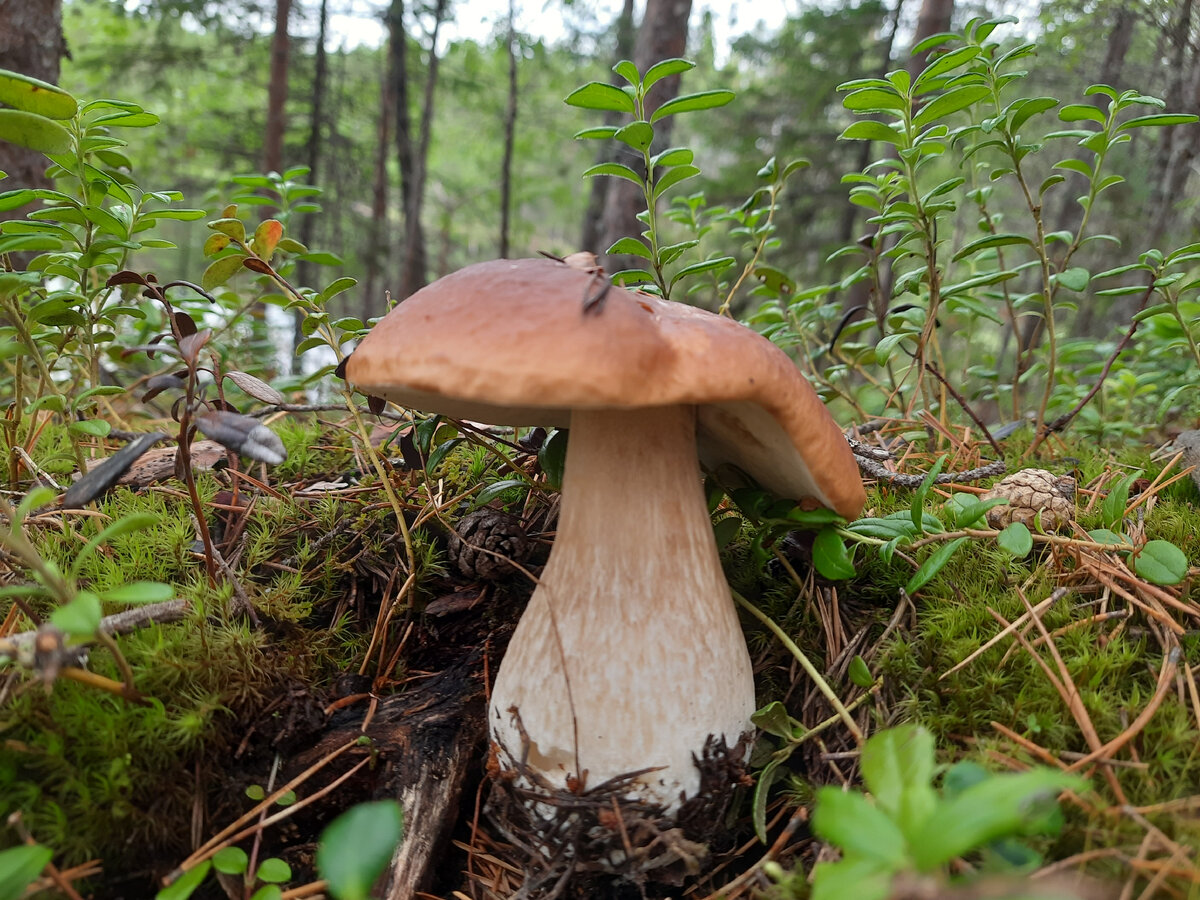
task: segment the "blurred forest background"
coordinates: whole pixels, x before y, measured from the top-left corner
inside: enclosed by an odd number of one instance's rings
[[[671,141],[693,147],[703,176],[691,182],[709,204],[736,207],[757,188],[755,174],[768,158],[808,158],[813,164],[790,183],[776,216],[780,240],[770,260],[802,286],[837,279],[848,263],[828,256],[866,231],[867,211],[850,203],[841,174],[863,169],[880,146],[836,138],[853,117],[842,106],[837,84],[909,65],[909,49],[920,36],[960,27],[972,16],[1016,15],[1010,39],[1036,41],[1025,91],[1081,99],[1084,85],[1099,82],[1163,98],[1172,112],[1200,112],[1200,11],[1192,0],[880,0],[722,4],[672,0],[489,0],[10,0],[0,3],[2,65],[55,81],[81,98],[112,96],[133,100],[161,117],[163,125],[135,136],[129,152],[141,185],[184,190],[188,202],[216,213],[237,189],[230,177],[309,167],[298,179],[321,187],[320,197],[286,210],[288,232],[312,247],[358,281],[346,311],[365,320],[385,311],[386,291],[395,299],[464,264],[486,258],[603,249],[633,226],[612,209],[620,180],[580,176],[597,158],[597,143],[571,140],[595,118],[562,102],[571,89],[589,80],[609,80],[615,60],[639,57],[639,63],[683,53],[698,63],[681,89],[732,88],[738,99],[727,107],[683,120]],[[1092,228],[1119,237],[1131,253],[1159,244],[1177,246],[1193,239],[1198,213],[1191,175],[1198,145],[1192,128],[1140,132],[1115,169],[1128,177],[1092,213]],[[180,249],[148,263],[170,276],[197,278],[202,268],[203,223],[172,223]],[[1080,334],[1105,335],[1128,318],[1118,301],[1086,304],[1075,327]],[[1069,189],[1047,198],[1047,216],[1069,229],[1082,213]],[[717,250],[736,239],[719,227],[704,239]],[[10,189],[21,185],[21,169],[0,158]],[[62,44],[49,39],[61,18]]]

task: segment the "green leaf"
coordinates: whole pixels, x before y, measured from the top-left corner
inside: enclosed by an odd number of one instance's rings
[[[606,162],[591,167],[583,172],[583,177],[591,177],[599,175],[605,175],[623,178],[638,185],[642,185],[642,179],[630,167],[614,162]]]
[[[615,139],[640,152],[647,150],[653,141],[654,131],[652,124],[642,120],[638,120],[621,127],[614,135]]]
[[[327,881],[330,891],[337,900],[368,900],[373,883],[390,861],[395,848],[403,834],[403,813],[398,803],[390,800],[358,804],[341,815],[322,833],[316,855],[316,864],[321,877]]]
[[[521,479],[504,479],[488,485],[479,492],[475,499],[475,503],[482,506],[509,490],[517,488],[524,488],[528,487],[528,483]]]
[[[1173,543],[1163,540],[1150,540],[1132,557],[1134,571],[1141,577],[1155,584],[1166,585],[1178,584],[1188,576],[1189,564],[1186,555]]]
[[[966,85],[946,91],[920,109],[913,118],[913,125],[918,128],[966,108],[990,95],[990,89],[984,85]]]
[[[217,259],[207,267],[202,276],[201,283],[202,288],[209,291],[225,283],[243,269],[243,260],[248,259],[245,255],[239,253]]]
[[[752,804],[752,822],[757,838],[765,845],[769,844],[766,827],[766,809],[770,789],[775,781],[784,758],[777,757],[771,759],[758,774],[756,781]]]
[[[623,59],[612,67],[612,71],[619,75],[631,85],[637,85],[640,79],[640,74],[636,66],[631,60]]]
[[[1064,122],[1091,121],[1104,125],[1106,121],[1105,114],[1095,106],[1090,104],[1069,104],[1059,110],[1059,119]]]
[[[72,139],[68,130],[54,120],[24,110],[4,108],[0,110],[0,140],[40,152],[46,154],[68,154],[72,148]]]
[[[885,900],[891,895],[891,884],[895,874],[893,866],[874,860],[855,857],[847,857],[837,862],[819,862],[813,870],[813,886],[810,900]]]
[[[11,71],[0,69],[0,102],[17,109],[52,119],[70,119],[77,113],[78,105],[74,97],[57,86],[26,75]]]
[[[358,283],[356,278],[346,276],[337,279],[320,292],[319,297],[323,304],[339,294],[353,287]]]
[[[1033,542],[1031,534],[1027,526],[1019,522],[1013,522],[1002,530],[997,537],[997,543],[1004,551],[1017,558],[1023,558],[1031,551]]]
[[[915,86],[928,86],[932,80],[957,68],[975,59],[980,51],[978,47],[966,46],[943,54],[930,62],[915,80]],[[913,52],[918,52],[940,43],[959,36],[947,33],[942,33],[925,40],[921,45],[913,48]]]
[[[73,636],[86,637],[94,635],[99,628],[102,614],[99,598],[91,592],[81,591],[69,603],[56,609],[50,616],[50,621],[63,631]]]
[[[225,217],[207,223],[208,228],[225,235],[232,239],[240,242],[245,240],[245,227],[243,222],[239,219],[230,217]]]
[[[997,838],[1020,833],[1039,796],[1068,789],[1081,790],[1087,785],[1083,779],[1057,770],[1036,769],[1017,774],[996,775],[940,802],[934,816],[912,837],[909,845],[918,868],[922,872],[931,871]]]
[[[1055,283],[1075,292],[1080,292],[1085,291],[1090,280],[1090,273],[1086,268],[1078,267],[1071,267],[1057,274],[1055,278]]]
[[[985,249],[1018,244],[1032,246],[1032,240],[1024,235],[1014,233],[991,234],[971,242],[966,245],[953,256],[953,261],[958,261]]]
[[[1101,505],[1101,518],[1105,527],[1115,531],[1119,531],[1123,522],[1126,507],[1128,503],[1131,485],[1142,475],[1142,470],[1136,470],[1128,475],[1111,488]]]
[[[89,420],[80,420],[72,422],[68,427],[68,430],[72,435],[102,438],[111,432],[111,424],[105,420],[95,419]]]
[[[283,893],[277,884],[267,884],[256,890],[251,896],[250,900],[282,900]],[[274,859],[264,860],[264,865],[269,862],[278,862],[284,865],[287,865],[281,860]],[[290,877],[290,867],[289,869],[289,879]]]
[[[709,271],[721,271],[733,265],[736,261],[733,257],[718,257],[691,264],[681,269],[672,277],[669,286],[672,287],[683,278]]]
[[[877,806],[891,818],[905,835],[914,834],[930,817],[939,800],[932,786],[936,763],[934,740],[931,733],[918,725],[904,725],[875,733],[863,746],[861,760],[864,782],[875,799]]]
[[[582,130],[574,134],[573,139],[577,140],[592,139],[602,139],[614,137],[617,131],[619,130],[617,126],[598,126]]]
[[[837,787],[821,787],[816,794],[816,804],[812,819],[812,830],[824,840],[841,848],[846,857],[854,856],[897,868],[905,867],[908,863],[904,836],[895,822],[882,810],[868,801],[861,793],[843,790]]]
[[[694,152],[690,149],[683,147],[673,147],[662,151],[651,158],[651,162],[655,167],[688,165],[694,161]]]
[[[580,108],[605,111],[613,111],[631,113],[635,111],[635,100],[629,93],[613,85],[601,82],[589,82],[571,93],[565,100],[568,105]]]
[[[1029,98],[1015,102],[1010,108],[1012,112],[1009,127],[1014,134],[1019,131],[1022,125],[1033,116],[1057,106],[1060,101],[1051,97],[1038,97],[1036,98]]]
[[[900,132],[884,123],[871,120],[865,120],[851,124],[839,135],[838,140],[854,140],[881,141],[897,145],[901,144],[905,138]]]
[[[894,111],[904,111],[907,107],[907,102],[893,89],[869,88],[860,89],[852,92],[843,98],[843,105],[846,109],[858,112]]]
[[[642,79],[643,90],[648,91],[651,86],[663,78],[689,71],[695,67],[695,63],[681,58],[669,58],[657,63],[649,68]]]
[[[906,586],[906,593],[914,594],[938,573],[948,562],[961,545],[970,539],[961,536],[941,546],[924,561],[910,579]]]
[[[786,708],[780,701],[774,701],[754,712],[751,716],[751,722],[762,731],[785,740],[791,740],[797,737],[797,728],[791,716],[787,713]]]
[[[737,537],[741,528],[742,520],[736,514],[721,518],[713,524],[714,537],[718,550],[722,549]]]
[[[854,577],[856,571],[843,539],[834,526],[825,526],[816,535],[813,546],[813,563],[820,575],[831,580],[842,580]]]
[[[282,883],[292,880],[292,871],[289,865],[282,859],[271,857],[261,861],[256,873],[257,877],[262,881],[274,884]]]
[[[662,104],[651,116],[651,123],[671,115],[719,107],[727,104],[733,100],[736,95],[730,90],[711,90],[702,92],[678,96]]]
[[[923,532],[924,504],[929,492],[945,465],[948,458],[944,453],[936,461],[933,467],[927,472],[920,485],[915,492],[910,503],[910,518],[918,533]]]
[[[555,490],[560,490],[565,467],[565,458],[569,432],[565,429],[559,429],[551,432],[538,451],[538,463],[550,487]]]
[[[11,210],[28,204],[37,198],[37,194],[32,189],[19,189],[0,193],[0,212]]]
[[[629,237],[623,237],[613,244],[605,251],[607,255],[635,255],[647,259],[652,259],[651,250],[647,248],[643,242],[635,238]]]
[[[227,875],[241,875],[246,872],[249,861],[246,851],[236,846],[230,846],[219,850],[212,858],[213,866],[217,871]]]
[[[1158,126],[1169,126],[1194,123],[1200,120],[1196,115],[1186,114],[1156,114],[1132,118],[1120,124],[1116,130],[1123,131],[1136,128]]]
[[[53,851],[49,848],[34,844],[17,846],[0,851],[0,900],[18,900],[24,895],[26,887],[39,877],[41,872],[53,857]]]
[[[170,885],[157,893],[155,900],[187,900],[202,883],[207,876],[211,867],[211,862],[207,860],[187,871]]]
[[[700,174],[700,170],[692,165],[685,164],[673,167],[660,177],[654,186],[653,197],[656,199],[676,184]]]
[[[852,659],[848,669],[848,675],[852,683],[861,688],[870,688],[874,683],[870,670],[865,660],[861,656],[857,655]]]
[[[135,581],[104,592],[100,595],[101,601],[122,604],[143,604],[164,602],[174,598],[176,591],[169,585],[164,583],[151,581]]]

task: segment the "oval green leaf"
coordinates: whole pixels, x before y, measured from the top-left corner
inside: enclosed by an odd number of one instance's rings
[[[72,138],[66,128],[49,118],[19,109],[0,109],[0,140],[14,144],[46,154],[68,154],[72,148]]]
[[[1027,555],[1032,549],[1032,536],[1027,526],[1019,522],[1013,522],[1001,531],[997,538],[997,544],[1006,552],[1016,558],[1021,558]]]
[[[719,107],[727,104],[733,100],[736,95],[730,90],[712,90],[691,94],[683,95],[672,99],[661,105],[650,117],[651,124],[667,116],[683,113]]]
[[[6,70],[0,70],[0,102],[17,109],[53,119],[69,119],[77,113],[78,105],[74,97],[57,86],[26,75]]]
[[[322,833],[316,856],[317,869],[327,882],[331,893],[339,900],[367,900],[373,883],[389,862],[395,849],[403,834],[403,813],[398,803],[390,800],[358,804],[342,814]]]
[[[569,105],[580,108],[605,111],[635,112],[635,99],[619,87],[601,82],[589,82],[571,93],[564,101]]]
[[[1134,570],[1139,576],[1155,584],[1166,585],[1178,584],[1186,578],[1189,567],[1186,555],[1174,544],[1164,540],[1153,540],[1146,543],[1133,558]]]

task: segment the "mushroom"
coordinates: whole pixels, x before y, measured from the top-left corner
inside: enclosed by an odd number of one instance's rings
[[[843,435],[817,395],[783,351],[734,320],[652,296],[609,286],[602,305],[594,302],[601,275],[559,261],[526,258],[479,263],[442,278],[402,302],[375,326],[346,364],[346,378],[360,390],[407,407],[498,425],[548,425],[570,428],[558,528],[553,550],[499,668],[489,707],[490,734],[504,761],[520,760],[544,782],[575,790],[640,771],[625,795],[671,813],[700,789],[699,759],[720,741],[743,761],[756,698],[749,655],[720,562],[702,486],[698,457],[710,468],[733,463],[776,495],[823,505],[853,519],[866,499],[857,467]]]

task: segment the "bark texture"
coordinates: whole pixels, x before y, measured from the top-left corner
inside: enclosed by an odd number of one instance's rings
[[[61,21],[62,0],[0,0],[0,66],[51,83],[58,83],[61,58],[67,54]],[[9,175],[3,184],[3,190],[50,187],[50,182],[45,176],[47,162],[42,153],[0,142],[0,170]],[[21,217],[24,213],[18,209],[5,214],[0,214],[0,218]]]
[[[512,180],[512,164],[514,148],[518,93],[518,67],[516,35],[514,26],[515,10],[515,0],[510,0],[508,15],[507,42],[508,60],[508,93],[504,124],[504,145],[501,169],[500,192],[500,215],[499,258],[509,257],[509,250]]]
[[[689,20],[692,4],[691,0],[647,0],[646,10],[638,32],[634,55],[634,63],[642,73],[656,62],[685,55]],[[643,206],[643,197],[637,185],[623,179],[605,178],[609,182],[604,210],[601,247],[605,249],[621,237],[639,235],[644,227],[637,217]],[[681,81],[679,74],[657,81],[646,99],[646,116],[650,116],[666,101],[678,95]],[[668,146],[672,121],[669,117],[655,124],[655,151]],[[630,266],[634,261],[627,257],[611,257],[606,259],[605,268],[611,272]],[[640,158],[629,151],[620,155],[620,160],[639,171],[642,167]]]
[[[264,145],[264,171],[283,172],[283,141],[286,124],[285,109],[288,91],[288,76],[290,45],[289,32],[289,22],[292,0],[276,0],[274,33],[272,38],[268,94],[268,104]]]
[[[611,179],[597,177],[591,179],[589,202],[584,216],[579,247],[574,249],[591,252],[599,256],[608,245],[601,246],[604,208],[606,196]],[[633,0],[624,0],[623,8],[616,24],[616,48],[612,61],[613,65],[622,60],[632,58],[634,50]],[[601,142],[594,162],[598,164],[616,160],[617,153],[611,142]],[[620,117],[614,111],[605,114],[605,125],[617,125]],[[625,82],[613,72],[609,82],[618,86]]]

